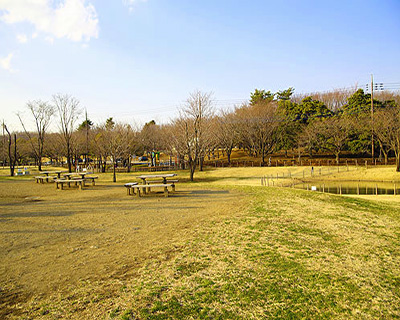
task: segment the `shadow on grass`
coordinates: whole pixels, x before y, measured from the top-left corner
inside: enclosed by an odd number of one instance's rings
[[[222,194],[228,194],[230,193],[229,190],[194,190],[189,193],[192,195],[205,195]]]
[[[73,228],[71,229],[59,229],[39,230],[16,230],[4,231],[0,231],[0,234],[31,234],[36,233],[34,234],[47,233],[82,233],[99,232],[104,230],[98,229],[87,229],[77,228]]]
[[[69,211],[53,212],[41,212],[43,211],[38,212],[32,211],[34,212],[16,212],[4,214],[0,214],[0,220],[6,218],[4,219],[11,218],[24,218],[29,217],[27,218],[42,217],[61,217],[70,216],[76,213],[74,212]]]

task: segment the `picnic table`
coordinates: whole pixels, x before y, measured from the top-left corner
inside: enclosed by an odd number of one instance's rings
[[[63,175],[66,179],[67,181],[72,180],[82,180],[83,182],[84,187],[85,185],[85,181],[90,180],[91,180],[93,186],[94,184],[95,186],[95,179],[99,178],[96,176],[87,176],[93,172],[74,172],[72,173],[67,173]]]
[[[61,190],[63,190],[64,184],[68,184],[68,187],[71,187],[71,183],[74,183],[81,191],[85,185],[84,180],[82,179],[55,179],[56,190],[57,189],[59,189],[59,186]]]
[[[86,175],[91,174],[93,173],[91,172],[74,172],[70,173],[66,173],[62,175],[68,179],[73,179],[74,176],[79,177],[82,179],[84,179]]]
[[[166,184],[167,182],[167,178],[175,177],[178,174],[173,173],[171,174],[163,174],[145,175],[137,176],[138,179],[142,179],[143,183],[144,184],[148,184],[149,180],[149,179],[153,179],[162,178],[163,180],[163,182],[161,183]]]
[[[175,191],[175,182],[178,182],[178,180],[168,180],[166,179],[174,177],[178,174],[173,173],[171,174],[161,174],[145,175],[137,176],[137,178],[142,180],[142,184],[132,183],[125,185],[128,190],[128,194],[130,194],[130,190],[132,190],[134,194],[136,188],[137,192],[137,196],[141,197],[140,196],[140,190],[145,194],[150,192],[152,188],[160,187],[164,189],[164,193],[167,198],[168,194],[168,187],[172,187],[172,191]],[[154,179],[162,179],[162,181],[152,180]]]
[[[68,172],[66,171],[54,171],[50,172],[53,173],[57,174],[57,178],[60,179],[61,178],[61,174],[64,173]]]
[[[45,178],[48,183],[49,179],[53,176],[50,176],[50,174],[56,174],[58,179],[62,178],[61,177],[61,173],[65,173],[67,171],[41,171],[40,173],[44,175],[45,175],[46,178]]]
[[[40,173],[44,175],[42,176],[35,176],[36,182],[38,183],[40,183],[38,182],[43,183],[45,179],[47,183],[48,181],[49,183],[49,179],[53,179],[50,181],[54,181],[54,179],[55,177],[49,175],[52,173],[54,173],[54,171],[41,171]]]

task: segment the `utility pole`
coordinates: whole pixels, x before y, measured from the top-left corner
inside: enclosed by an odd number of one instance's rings
[[[371,153],[372,159],[374,162],[374,113],[373,96],[373,74],[371,74],[371,127],[372,131],[371,140]]]

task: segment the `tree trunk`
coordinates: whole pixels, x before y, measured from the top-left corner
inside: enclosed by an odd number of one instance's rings
[[[265,165],[265,147],[262,147],[261,154],[262,158],[261,165],[263,168]]]
[[[67,156],[68,172],[71,173],[72,171],[71,155],[71,154],[69,145],[67,145]]]
[[[200,165],[199,171],[203,171],[204,159],[204,157],[200,157],[199,161],[199,165]]]
[[[14,133],[14,157],[12,154],[12,149],[11,151],[12,143],[12,138],[10,134],[9,136],[9,153],[10,171],[10,176],[14,176],[15,169],[16,157],[16,136]]]
[[[196,167],[196,161],[195,161],[191,159],[189,159],[190,175],[190,181],[194,181],[194,174]]]
[[[400,151],[398,154],[397,152],[396,159],[396,172],[400,172]]]
[[[231,156],[232,150],[227,150],[227,157],[228,163],[230,166],[231,160]]]
[[[17,143],[16,134],[14,134],[14,152],[12,152],[12,136],[8,130],[7,127],[4,126],[9,138],[8,139],[8,152],[9,158],[10,172],[10,176],[14,176],[16,159],[17,153]]]
[[[335,155],[336,164],[339,165],[340,153],[341,152],[336,152]]]
[[[388,152],[384,152],[383,150],[384,158],[384,162],[386,166],[388,163]]]
[[[114,156],[113,159],[113,182],[116,182],[116,163],[114,159],[116,158]]]

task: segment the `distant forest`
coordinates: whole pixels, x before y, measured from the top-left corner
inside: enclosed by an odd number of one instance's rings
[[[249,157],[260,159],[261,165],[269,165],[269,158],[272,153],[280,152],[286,154],[290,151],[302,156],[306,155],[311,157],[317,154],[330,154],[338,164],[342,155],[367,155],[372,158],[380,157],[385,164],[390,156],[396,158],[396,169],[400,172],[400,94],[396,92],[379,91],[372,96],[361,89],[342,90],[304,95],[294,93],[294,87],[273,93],[269,91],[256,89],[251,95],[248,103],[232,107],[230,111],[216,110],[211,93],[197,91],[190,94],[185,104],[179,111],[179,116],[165,124],[158,124],[152,121],[139,128],[131,124],[114,121],[111,117],[103,123],[94,123],[84,115],[77,99],[69,95],[54,95],[51,101],[31,101],[27,103],[28,113],[18,115],[21,125],[21,131],[11,133],[4,121],[0,148],[2,165],[10,166],[11,174],[16,165],[33,164],[42,169],[43,158],[47,158],[52,163],[58,164],[64,160],[71,172],[79,159],[92,159],[104,167],[111,162],[114,167],[123,165],[129,168],[132,162],[132,155],[147,155],[151,158],[160,151],[178,161],[182,167],[190,168],[192,180],[196,168],[202,167],[204,160],[217,151],[223,150],[229,165],[233,149],[238,148],[247,153]],[[58,124],[59,132],[48,132],[51,121]],[[26,130],[27,125],[33,123],[37,130],[33,132]]]

